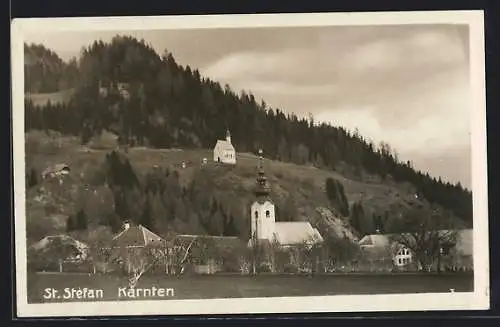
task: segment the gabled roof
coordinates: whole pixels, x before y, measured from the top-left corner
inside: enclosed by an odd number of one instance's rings
[[[83,259],[87,256],[88,245],[68,235],[55,235],[51,236],[47,236],[35,243],[31,245],[27,250],[31,253],[38,254],[47,253],[53,256],[66,256],[62,259],[69,260]]]
[[[48,174],[57,172],[65,170],[70,170],[69,165],[62,163],[58,163],[60,164],[55,164],[46,168],[43,172],[42,175],[46,175]]]
[[[359,242],[358,244],[361,246],[372,247],[385,247],[389,245],[391,243],[389,239],[389,235],[383,234],[373,234],[371,235],[367,235],[362,238]]]
[[[275,236],[277,241],[282,245],[296,245],[306,243],[319,243],[323,242],[323,238],[317,229],[313,228],[309,222],[275,222]]]
[[[148,244],[164,242],[163,238],[155,234],[145,227],[141,225],[134,225],[124,230],[115,236],[112,241],[112,245],[116,247],[139,246],[144,246]]]
[[[231,143],[226,140],[218,140],[215,146],[215,148],[219,148],[218,147],[224,150],[233,151],[236,149],[234,147]]]

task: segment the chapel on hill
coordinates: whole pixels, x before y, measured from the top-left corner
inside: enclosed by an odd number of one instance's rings
[[[255,200],[251,206],[251,236],[248,245],[251,247],[255,240],[259,242],[263,241],[276,242],[283,247],[291,247],[303,244],[308,244],[312,245],[322,243],[323,239],[319,231],[308,222],[276,222],[275,211],[275,206],[270,196],[271,190],[270,186],[264,171],[263,162],[262,151],[259,149],[259,164],[256,185],[254,190]]]
[[[226,136],[225,140],[218,140],[213,150],[214,160],[216,162],[227,164],[232,164],[232,165],[236,164],[236,152],[234,147],[231,142],[231,137],[230,132],[228,129],[226,132]]]

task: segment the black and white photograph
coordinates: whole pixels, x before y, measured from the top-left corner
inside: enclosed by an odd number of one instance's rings
[[[481,310],[489,307],[489,277],[483,13],[479,11],[444,11],[436,12],[405,12],[129,17],[16,19],[12,25],[14,174],[17,314],[21,316],[64,316],[208,314],[446,310]]]

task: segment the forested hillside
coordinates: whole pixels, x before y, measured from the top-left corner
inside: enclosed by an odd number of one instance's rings
[[[42,45],[32,44],[25,44],[24,49],[24,66],[25,88],[26,92],[31,94],[46,93],[53,93],[74,87],[79,75],[78,66],[76,58],[67,63],[62,60],[56,53]]]
[[[472,201],[471,192],[460,185],[453,185],[412,169],[411,162],[400,162],[389,144],[372,144],[359,135],[351,133],[342,128],[314,122],[313,118],[301,119],[292,114],[286,114],[283,108],[272,108],[264,102],[258,102],[250,92],[235,93],[230,87],[205,78],[195,69],[177,64],[172,54],[166,51],[161,57],[144,42],[128,37],[116,37],[110,43],[96,42],[84,50],[77,64],[77,85],[72,74],[76,62],[69,64],[72,69],[55,66],[47,70],[36,68],[26,74],[28,92],[51,90],[64,81],[75,85],[75,92],[70,102],[37,106],[30,101],[26,102],[26,130],[51,130],[78,137],[83,145],[106,129],[119,136],[118,141],[123,144],[160,148],[211,149],[216,139],[223,137],[227,128],[231,129],[233,142],[238,152],[253,152],[262,147],[267,158],[300,164],[311,164],[321,168],[347,174],[354,179],[364,180],[369,176],[378,176],[379,183],[409,183],[416,188],[418,197],[450,209],[457,216],[472,225]],[[30,62],[39,62],[40,58],[55,56],[52,52],[43,51],[39,52],[29,51]],[[125,97],[118,91],[117,82],[125,84],[129,96]],[[43,62],[33,67],[45,67]],[[42,80],[48,84],[41,86]]]

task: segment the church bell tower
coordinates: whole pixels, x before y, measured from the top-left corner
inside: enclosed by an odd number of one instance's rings
[[[262,150],[259,150],[259,158],[258,173],[254,190],[255,200],[251,206],[251,225],[252,239],[262,240],[266,239],[272,241],[274,237],[275,229],[275,205],[270,197],[271,189],[264,171]]]

